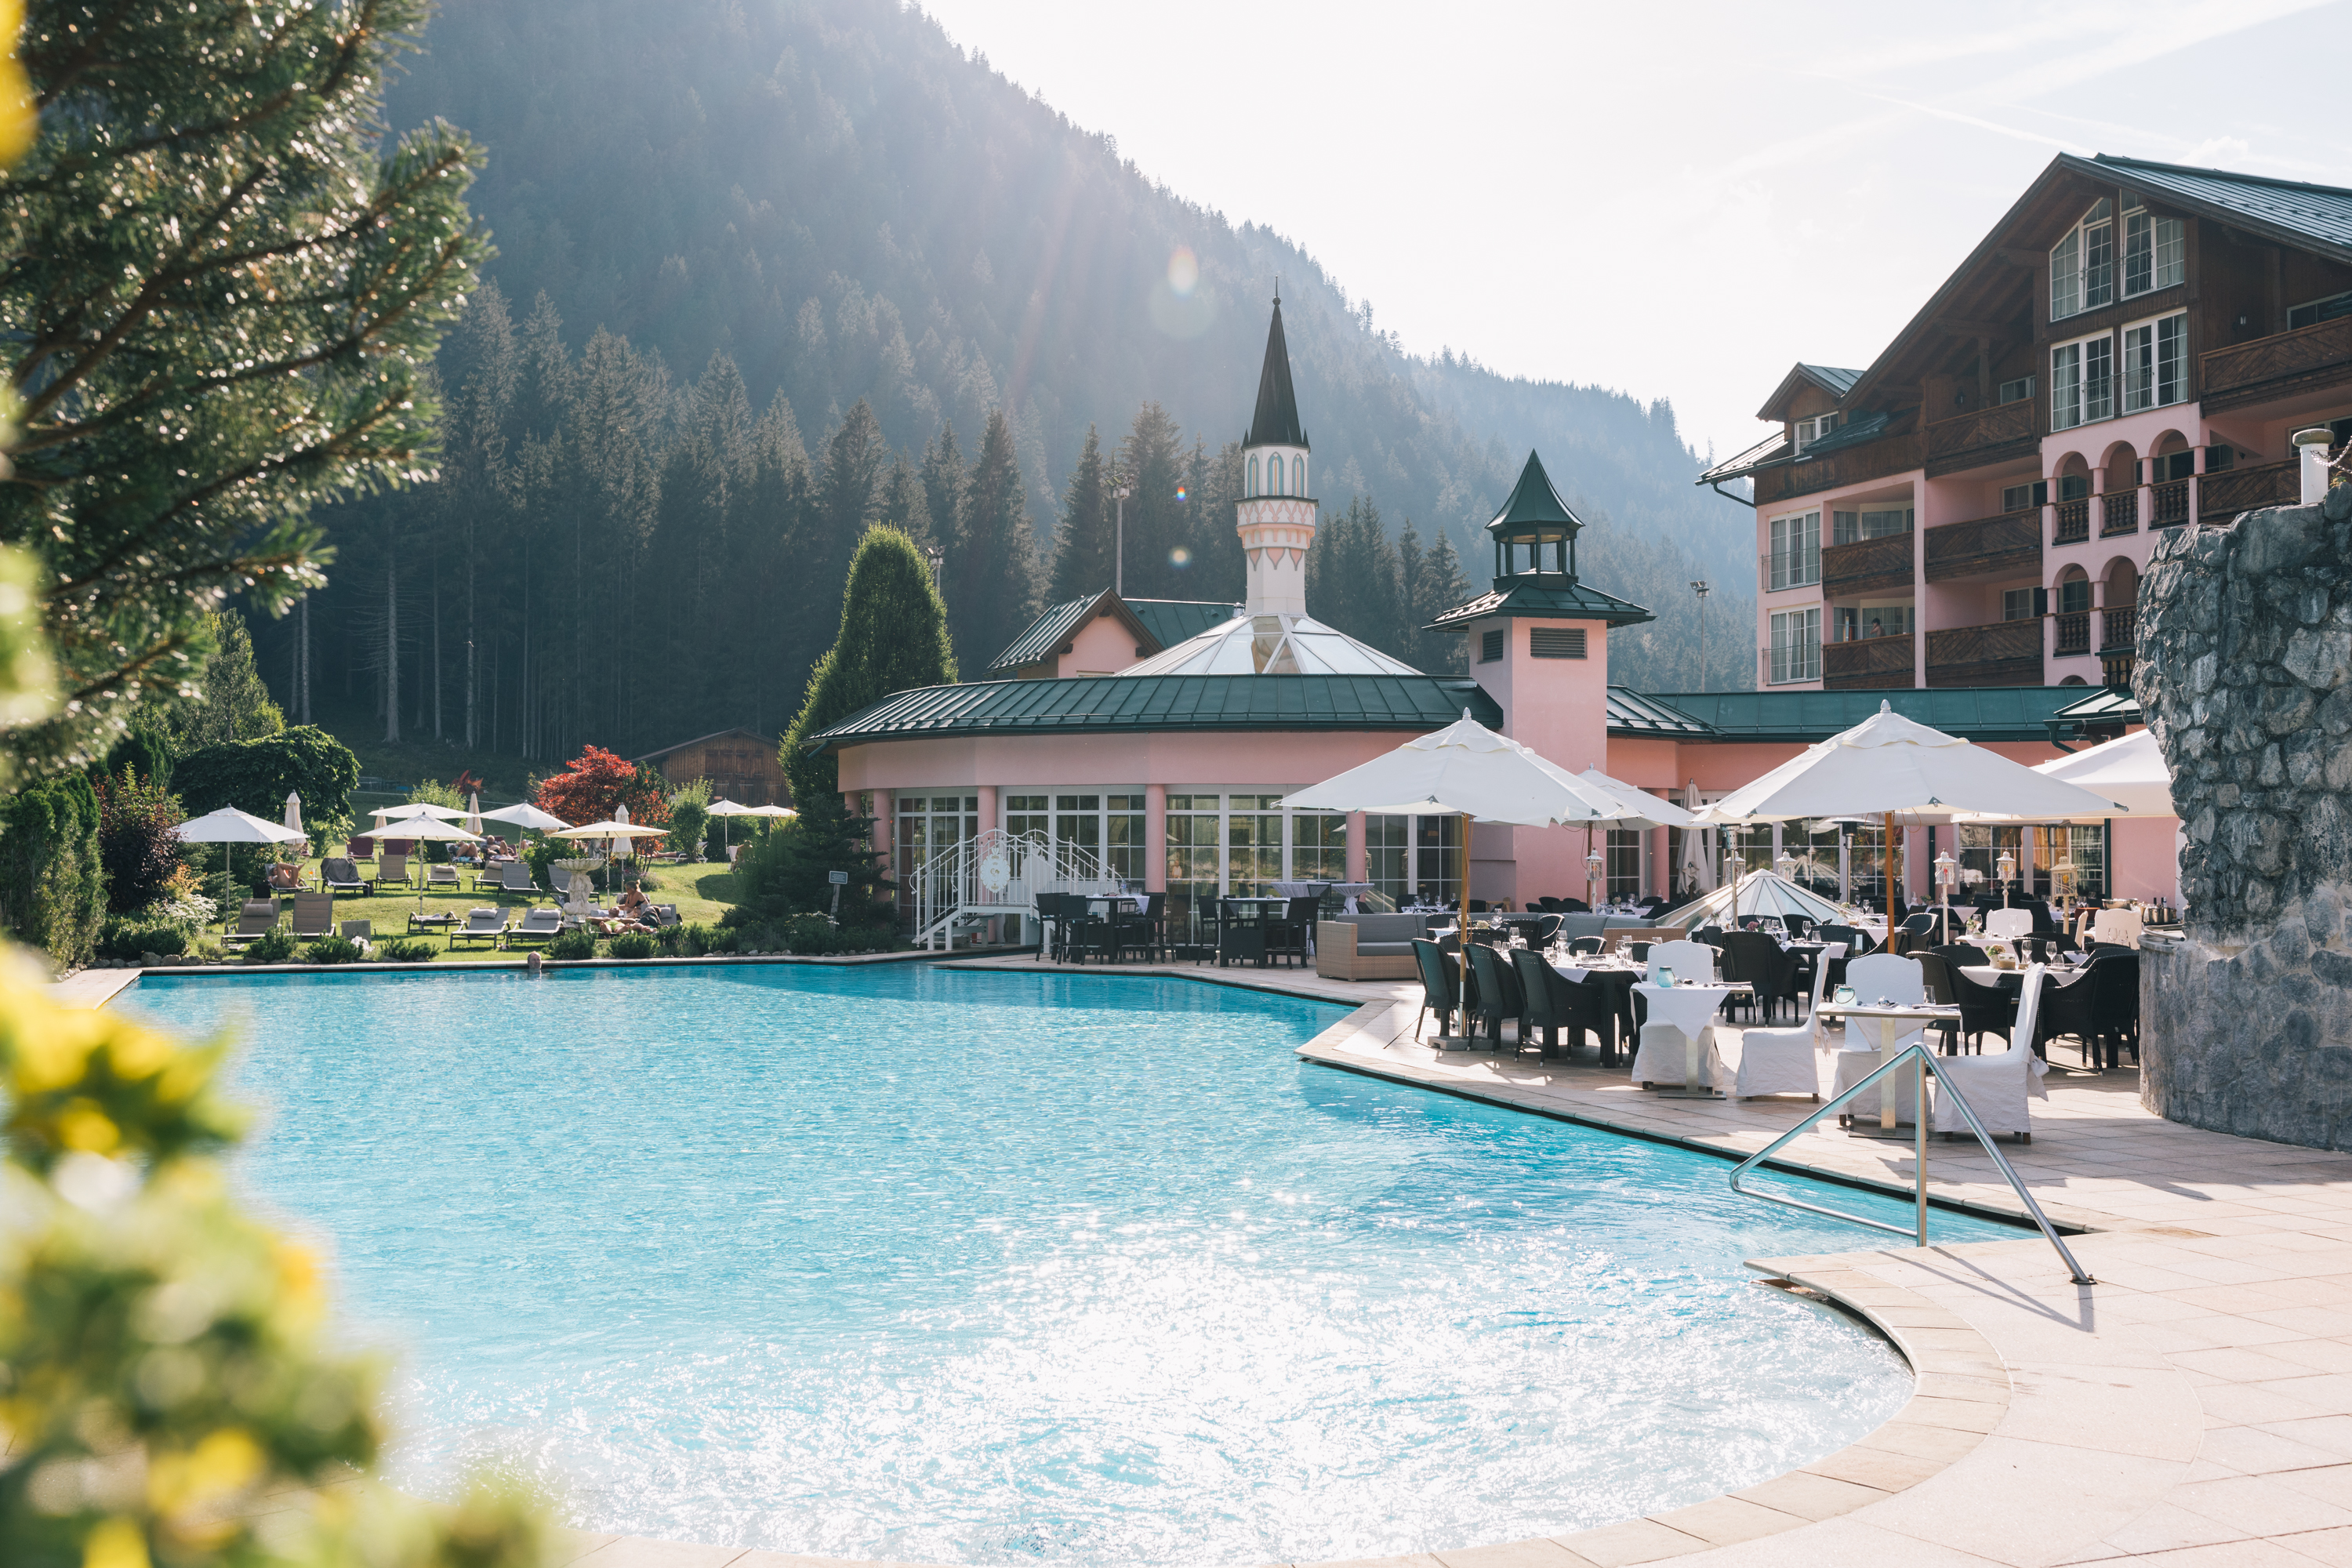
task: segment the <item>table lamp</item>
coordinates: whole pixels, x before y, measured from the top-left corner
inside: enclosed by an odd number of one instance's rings
[[[2012,854],[2005,849],[1997,859],[1995,869],[1997,881],[2002,886],[2004,908],[2008,905],[2008,885],[2014,879],[2017,869],[2017,861]]]
[[[1588,882],[1588,902],[1597,905],[1600,900],[1594,895],[1601,884],[1605,872],[1605,858],[1601,851],[1591,848],[1584,858]]]

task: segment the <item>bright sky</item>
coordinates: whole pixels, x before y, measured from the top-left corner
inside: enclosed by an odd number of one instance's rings
[[[2352,121],[2342,95],[2352,48],[2352,0],[2135,0],[2135,4],[1801,5],[1511,4],[1219,0],[1112,7],[1095,0],[924,0],[951,36],[1087,128],[1108,132],[1146,174],[1239,222],[1260,221],[1298,242],[1413,353],[1451,346],[1504,373],[1597,384],[1675,403],[1687,440],[1725,456],[1765,434],[1752,415],[1793,361],[1864,366],[2057,152],[2102,153],[2352,185]]]

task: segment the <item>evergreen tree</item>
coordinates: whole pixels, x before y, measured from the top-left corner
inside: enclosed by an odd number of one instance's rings
[[[1307,557],[1307,592],[1313,616],[1373,647],[1404,659],[1411,643],[1402,599],[1398,554],[1384,534],[1378,509],[1361,497],[1352,498],[1347,512],[1324,523]]]
[[[1228,441],[1212,457],[1202,443],[1195,446],[1188,484],[1189,560],[1171,580],[1171,596],[1203,601],[1241,603],[1246,592],[1246,562],[1238,538],[1236,506],[1243,489],[1243,464],[1239,441]]]
[[[879,521],[904,532],[926,556],[936,542],[930,521],[927,494],[919,474],[907,463],[903,456],[897,458],[883,486]]]
[[[951,423],[943,426],[936,439],[926,443],[921,464],[921,477],[929,516],[936,539],[943,546],[950,546],[960,532],[962,506],[968,478],[955,438]]]
[[[232,612],[208,616],[205,634],[215,648],[190,700],[170,705],[162,714],[174,756],[184,756],[198,749],[227,742],[255,740],[281,732],[286,727],[284,716],[257,671],[249,631],[242,616]]]
[[[1467,669],[1466,637],[1459,632],[1433,632],[1423,629],[1438,616],[1470,599],[1473,591],[1448,535],[1440,530],[1435,545],[1423,558],[1416,599],[1411,606],[1411,622],[1418,640],[1417,656],[1406,660],[1427,674],[1463,673]]]
[[[1159,403],[1145,402],[1121,450],[1118,474],[1132,493],[1125,504],[1125,576],[1127,592],[1140,597],[1183,597],[1177,586],[1191,572],[1177,564],[1177,551],[1190,551],[1192,542],[1187,503],[1177,497],[1185,479],[1181,430]]]
[[[6,380],[22,396],[16,482],[0,491],[0,539],[37,548],[50,571],[42,610],[68,701],[46,725],[10,734],[10,751],[39,771],[101,755],[143,692],[181,679],[207,610],[236,591],[274,612],[323,581],[311,506],[331,495],[414,479],[428,461],[438,409],[425,370],[488,249],[464,201],[479,153],[465,135],[439,121],[388,146],[379,142],[383,75],[426,18],[425,0],[294,7],[263,27],[231,0],[196,0],[184,7],[45,6],[24,27],[23,58],[42,120],[36,145],[0,182],[0,334],[8,342]]]
[[[947,584],[957,659],[963,667],[982,671],[1033,621],[1036,607],[1036,552],[1009,424],[1001,407],[989,416],[979,458],[969,476],[957,541],[949,556]]]
[[[1112,477],[1106,473],[1097,432],[1091,425],[1068,483],[1062,517],[1056,533],[1051,585],[1046,596],[1048,603],[1059,603],[1112,587],[1114,568]]]
[[[947,609],[933,582],[929,565],[910,537],[885,524],[869,531],[857,547],[844,592],[838,636],[812,673],[804,703],[780,747],[780,761],[793,786],[796,806],[805,812],[815,800],[838,797],[837,761],[831,752],[814,758],[806,753],[806,739],[900,690],[954,682],[958,672],[947,633]]]

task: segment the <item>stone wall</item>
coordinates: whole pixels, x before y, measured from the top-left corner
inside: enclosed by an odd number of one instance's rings
[[[2334,1149],[2352,1148],[2352,489],[2337,489],[2324,506],[2248,512],[2223,529],[2179,529],[2160,542],[2140,591],[2135,691],[2170,766],[2184,832],[2180,884],[2187,924],[2180,941],[2149,940],[2142,951],[2143,1101],[2172,1120],[2246,1135]]]

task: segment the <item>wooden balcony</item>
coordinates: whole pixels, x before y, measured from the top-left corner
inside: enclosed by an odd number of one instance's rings
[[[2042,552],[2040,510],[2034,509],[1977,521],[1937,525],[1925,531],[1925,577],[1930,583],[2003,574],[2038,573]]]
[[[2182,479],[2158,483],[2149,487],[2153,492],[2151,527],[2158,529],[2183,524],[2189,521],[2189,480]]]
[[[1801,458],[1789,465],[1764,470],[1757,475],[1757,501],[1760,506],[1798,496],[1903,473],[1921,467],[1923,445],[1920,435],[1915,431],[1835,451],[1818,458]]]
[[[2088,654],[2091,650],[2091,615],[2087,611],[2058,613],[2053,618],[2055,622],[2053,649],[2054,654],[2061,657]]]
[[[1821,556],[1823,595],[1834,598],[1865,593],[1902,592],[1913,587],[1914,549],[1912,533],[1906,532],[1822,547]]]
[[[1933,478],[1987,464],[2032,455],[2037,450],[2036,401],[2029,398],[1936,421],[1926,426],[1925,462],[1927,476]]]
[[[2200,476],[2198,483],[2200,521],[2210,524],[2225,523],[2240,512],[2274,506],[2296,504],[2301,495],[2298,461],[2292,459],[2283,462],[2242,467]]]
[[[2200,395],[2203,412],[2208,415],[2340,384],[2352,384],[2352,317],[2341,317],[2278,334],[2208,352],[2200,356]]]
[[[2086,497],[2061,501],[2056,504],[2052,542],[2058,544],[2080,542],[2090,537],[2089,521],[2091,501]]]
[[[2138,531],[2138,497],[2136,489],[2105,493],[2101,498],[2101,538],[2135,533]]]
[[[2038,617],[1969,627],[1932,630],[1927,633],[1927,683],[1929,687],[2016,686],[2042,684],[2042,623]]]
[[[1822,682],[1825,689],[1911,689],[1914,684],[1914,636],[1908,633],[1853,641],[1827,643],[1821,647]]]

